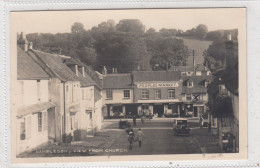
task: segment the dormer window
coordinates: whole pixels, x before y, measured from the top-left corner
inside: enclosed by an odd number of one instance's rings
[[[188,80],[187,83],[187,87],[193,87],[193,81],[192,80]]]
[[[206,80],[205,83],[205,87],[209,87],[208,86],[210,83],[210,81]]]

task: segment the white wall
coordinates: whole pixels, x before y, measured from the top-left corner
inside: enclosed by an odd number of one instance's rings
[[[19,80],[17,81],[16,90],[16,102],[17,108],[19,108],[27,106],[41,102],[48,102],[48,80],[40,80],[38,83],[37,80]]]
[[[134,97],[133,93],[133,89],[112,89],[113,93],[113,99],[107,99],[106,92],[106,90],[103,90],[102,93],[103,104],[109,104],[122,103],[120,104],[129,103],[133,103],[133,97]],[[124,98],[124,90],[130,90],[130,98],[128,99]]]

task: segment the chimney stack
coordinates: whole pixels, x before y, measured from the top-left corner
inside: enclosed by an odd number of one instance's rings
[[[75,65],[75,72],[77,76],[79,75],[78,72],[78,65]]]
[[[105,75],[107,75],[107,70],[105,66],[103,66],[102,74]]]
[[[82,75],[85,77],[85,71],[84,66],[83,66],[79,68]]]
[[[227,37],[228,41],[231,41],[232,39],[232,35],[230,34],[229,33]]]
[[[33,48],[33,43],[31,42],[29,42],[28,49],[32,50]]]
[[[20,37],[17,42],[17,43],[20,47],[21,48],[26,52],[28,51],[28,42],[26,38],[26,34],[22,32],[21,31]]]

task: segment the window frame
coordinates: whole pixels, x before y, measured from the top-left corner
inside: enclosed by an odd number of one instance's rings
[[[168,99],[175,99],[175,89],[168,89]],[[172,93],[173,92],[173,94]],[[173,95],[173,96],[172,96]]]
[[[146,90],[141,90],[141,99],[149,99],[149,90],[145,89]],[[144,95],[144,93],[145,93],[145,94]]]
[[[188,101],[192,101],[192,94],[186,94],[186,100]],[[190,97],[187,96],[190,95]],[[188,99],[189,98],[191,99]]]
[[[161,99],[161,89],[155,89],[155,99]]]
[[[124,90],[123,89],[123,93],[124,99],[130,99],[130,90],[126,90],[128,89]],[[127,95],[128,95],[128,96],[127,97]]]
[[[187,81],[187,87],[193,87],[193,81]]]
[[[106,99],[112,100],[113,98],[113,90],[106,90]],[[109,97],[109,95],[110,95],[110,96]]]
[[[40,113],[37,113],[38,125],[38,132],[42,132],[43,130],[43,126],[42,119],[43,115],[42,117],[42,112],[38,112]]]

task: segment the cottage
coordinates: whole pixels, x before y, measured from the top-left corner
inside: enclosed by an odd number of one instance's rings
[[[17,147],[16,154],[18,155],[26,151],[31,150],[39,146],[47,143],[55,137],[55,132],[54,127],[52,127],[55,123],[54,119],[56,111],[56,107],[55,103],[49,100],[49,85],[48,85],[51,75],[43,70],[28,54],[28,43],[23,34],[22,33],[18,41],[17,52],[17,76],[15,92],[15,103],[17,111],[16,116],[16,134],[17,140],[16,149]]]

